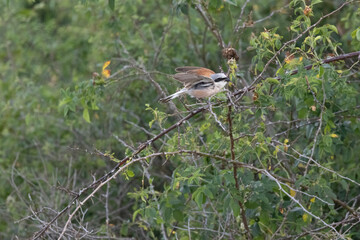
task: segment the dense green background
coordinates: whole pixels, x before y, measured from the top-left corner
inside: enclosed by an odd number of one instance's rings
[[[168,94],[173,92],[180,86],[168,76],[179,66],[189,65],[228,70],[227,60],[223,58],[218,42],[195,7],[196,1],[175,0],[69,1],[42,0],[14,1],[0,0],[0,167],[1,171],[0,206],[0,239],[28,238],[38,231],[71,201],[74,193],[111,170],[117,160],[129,155],[132,150],[178,120],[188,110],[176,99],[173,106],[157,103],[161,93],[156,83]],[[359,113],[359,64],[357,58],[325,65],[306,72],[304,65],[317,63],[320,59],[360,50],[360,21],[359,2],[354,2],[322,21],[319,25],[285,48],[274,62],[270,64],[256,88],[256,94],[246,94],[232,111],[236,161],[245,163],[292,181],[289,185],[305,193],[298,192],[295,198],[312,213],[328,223],[345,221],[335,229],[350,239],[359,239],[360,226],[350,217],[359,213],[359,142],[360,136]],[[71,239],[83,236],[87,239],[127,237],[161,239],[167,238],[188,239],[244,239],[246,235],[238,200],[244,204],[252,238],[263,239],[300,236],[305,239],[319,238],[324,239],[335,238],[334,232],[318,220],[307,214],[271,180],[259,171],[238,166],[239,192],[234,184],[233,165],[215,158],[179,154],[174,156],[151,158],[146,162],[134,164],[128,171],[108,184],[88,202],[74,218],[65,236]],[[236,49],[240,58],[230,91],[250,84],[263,69],[265,64],[284,43],[294,38],[324,15],[338,8],[343,1],[306,1],[313,13],[306,17],[304,1],[276,1],[260,0],[250,1],[236,0],[210,0],[201,3],[225,41]],[[204,112],[155,143],[138,156],[143,156],[162,151],[192,150],[231,159],[230,140],[209,112]],[[46,233],[45,239],[57,239],[68,217],[67,213],[56,221]],[[220,122],[228,129],[228,107],[223,103],[213,109]],[[103,64],[109,60],[113,78],[92,80],[93,71],[101,74]],[[247,26],[234,33],[234,28],[242,11],[240,26]],[[323,168],[314,163],[306,170],[307,163],[312,156]],[[227,99],[225,94],[220,94],[213,102]],[[300,73],[292,76],[287,73],[298,68]],[[196,103],[193,99],[185,98],[185,104]],[[294,54],[295,60],[285,59],[288,54]],[[293,198],[294,193],[282,185]],[[314,196],[331,203],[326,204]],[[174,114],[175,106],[180,113]]]

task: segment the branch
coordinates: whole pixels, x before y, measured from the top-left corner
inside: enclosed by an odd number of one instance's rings
[[[344,60],[349,58],[358,57],[360,61],[360,51],[355,51],[357,52],[353,52],[337,56],[331,58],[323,59],[324,60],[320,61],[320,64],[324,64],[333,62],[338,61]],[[318,64],[311,64],[304,67],[306,70],[310,70],[311,69]],[[295,70],[291,72],[291,75],[296,75],[294,74],[298,73],[298,70]]]
[[[240,15],[238,19],[234,28],[234,32],[237,33],[239,30],[239,25],[242,20],[242,19],[244,12],[245,9],[250,0],[246,0],[246,1],[243,5],[241,9]]]
[[[231,152],[231,160],[234,162],[235,162],[234,142],[232,126],[232,120],[231,115],[232,111],[232,107],[230,104],[228,107],[228,113],[229,131],[230,142]],[[245,210],[243,204],[239,199],[238,201],[241,211],[241,216],[244,226],[246,230],[247,239],[252,239],[251,233],[247,222]],[[233,164],[233,172],[235,183],[236,188],[239,193],[240,191],[237,175],[237,165],[234,163]]]
[[[321,131],[323,120],[323,115],[325,110],[326,94],[324,86],[324,81],[322,81],[323,99],[323,101],[321,105],[320,103],[321,109],[320,117],[319,121],[319,125],[316,133],[314,138],[313,145],[311,152],[310,159],[312,159],[314,155],[317,141],[318,137],[318,136]],[[304,176],[307,174],[308,168],[311,161],[309,160],[307,163],[305,171]]]
[[[241,29],[248,28],[246,27],[251,27],[270,18],[276,13],[280,12],[284,9],[288,7],[289,7],[290,3],[288,4],[287,4],[279,9],[275,10],[272,12],[267,16],[261,19],[255,21],[250,24],[245,23],[244,22],[242,26],[239,25],[241,21],[243,13],[243,9],[248,1],[248,0],[247,1],[242,8],[240,16],[238,20],[237,21],[236,25],[234,29],[235,34],[236,33]]]
[[[196,8],[200,14],[203,18],[206,24],[216,38],[220,47],[223,49],[225,48],[225,44],[219,31],[211,16],[207,14],[203,8],[202,4],[198,4],[197,3]],[[203,5],[205,5],[204,2]]]
[[[358,213],[352,208],[345,203],[338,199],[332,199],[334,202],[335,203],[340,205],[345,209],[352,213],[354,217],[356,217],[360,219]]]

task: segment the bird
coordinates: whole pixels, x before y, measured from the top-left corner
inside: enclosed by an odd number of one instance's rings
[[[209,69],[201,67],[187,66],[179,67],[174,70],[178,73],[173,75],[173,78],[184,84],[184,88],[164,98],[162,98],[158,101],[165,103],[182,95],[187,94],[193,97],[198,98],[207,98],[212,96],[222,91],[223,89],[230,80],[224,73],[216,73]]]

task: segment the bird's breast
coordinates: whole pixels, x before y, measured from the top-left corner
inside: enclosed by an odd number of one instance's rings
[[[216,86],[213,87],[211,87],[204,89],[194,89],[189,91],[189,94],[194,97],[197,98],[205,98],[210,97],[214,95],[222,90],[223,89]]]

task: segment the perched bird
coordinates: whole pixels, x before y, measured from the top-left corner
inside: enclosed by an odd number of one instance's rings
[[[216,73],[208,68],[186,66],[184,67],[180,67],[175,69],[177,73],[172,77],[184,84],[184,88],[175,93],[164,98],[160,99],[160,101],[165,103],[173,99],[183,95],[188,94],[193,97],[198,98],[205,98],[210,97],[216,94],[221,91],[230,80],[224,73]]]

